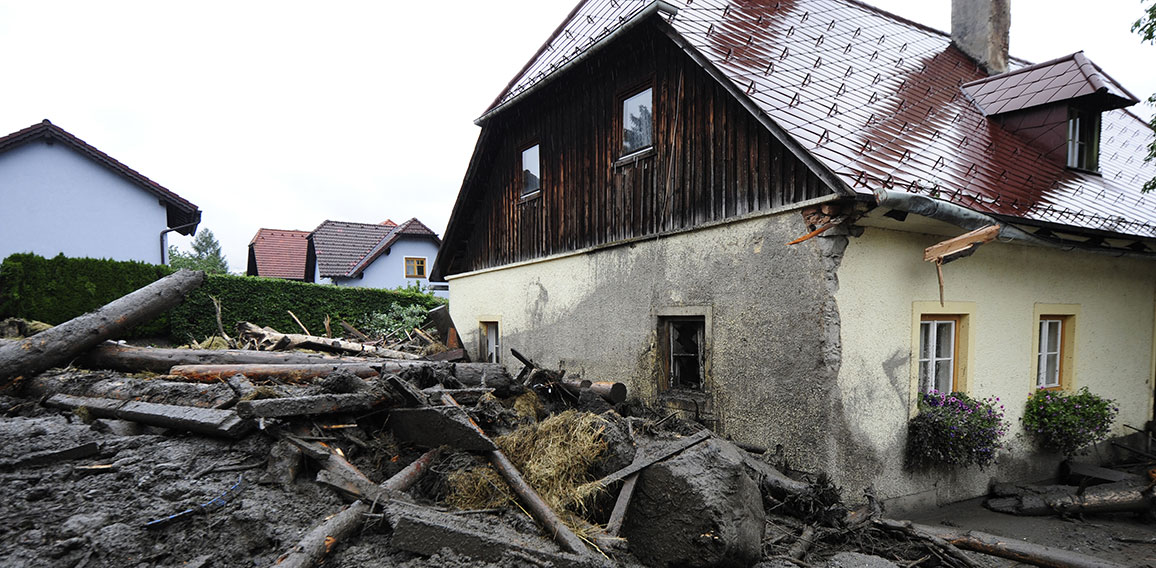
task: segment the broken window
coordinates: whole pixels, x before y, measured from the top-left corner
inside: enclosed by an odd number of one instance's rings
[[[405,278],[426,278],[426,259],[423,257],[405,257]]]
[[[920,324],[918,361],[919,369],[919,392],[928,392],[933,390],[943,393],[950,393],[958,390],[956,385],[958,344],[958,336],[960,316],[936,314],[922,316]]]
[[[540,144],[536,144],[522,151],[522,179],[521,196],[525,197],[540,190]]]
[[[1072,108],[1069,110],[1067,152],[1067,166],[1090,171],[1098,171],[1098,160],[1100,128],[1100,113]]]
[[[626,155],[652,147],[654,125],[652,95],[652,88],[647,88],[623,100],[622,127],[622,155]]]
[[[1074,320],[1072,315],[1041,315],[1039,320],[1037,352],[1036,388],[1057,389],[1065,386],[1071,365],[1070,360]]]
[[[660,334],[663,345],[666,388],[699,391],[704,390],[705,376],[705,318],[700,315],[690,317],[678,317],[660,318]]]
[[[500,346],[499,323],[495,321],[483,321],[479,323],[479,348],[478,352],[485,362],[496,363],[500,363]]]

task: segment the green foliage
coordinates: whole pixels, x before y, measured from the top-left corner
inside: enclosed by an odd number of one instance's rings
[[[1107,438],[1118,412],[1115,401],[1091,394],[1085,386],[1076,393],[1040,389],[1029,398],[1022,421],[1028,432],[1044,447],[1070,456],[1085,452],[1088,447]]]
[[[228,272],[228,264],[222,253],[220,245],[211,231],[204,227],[197,233],[191,246],[193,250],[191,253],[185,253],[170,245],[168,251],[170,265],[175,269],[201,270],[209,274],[224,274]]]
[[[1144,15],[1133,23],[1131,30],[1141,36],[1141,41],[1156,44],[1156,0],[1152,0],[1144,9]],[[1156,160],[1156,140],[1152,140],[1147,147],[1148,154],[1144,160],[1149,161]],[[1156,189],[1156,177],[1145,183],[1142,189],[1143,193]],[[1156,93],[1148,98],[1149,105],[1156,105]],[[1156,114],[1150,121],[1151,128],[1156,132]]]
[[[1008,425],[1004,418],[1003,405],[996,406],[999,402],[998,397],[977,401],[960,392],[945,394],[932,391],[922,395],[919,405],[919,414],[910,420],[908,428],[907,451],[907,466],[914,468],[925,468],[936,465],[985,466],[993,462],[996,450],[1002,447],[1001,438],[1007,431]]]
[[[385,311],[368,314],[360,320],[360,331],[372,336],[386,336],[402,330],[411,330],[422,325],[426,319],[427,308],[420,305],[406,305],[394,304]]]
[[[407,289],[389,290],[321,285],[277,279],[214,274],[208,276],[204,285],[190,294],[183,303],[170,311],[172,322],[171,337],[178,342],[200,339],[217,333],[215,310],[210,295],[220,300],[222,307],[222,321],[227,333],[232,334],[237,321],[248,321],[261,326],[268,326],[285,333],[298,332],[299,328],[287,312],[291,310],[314,335],[325,335],[324,322],[326,314],[331,318],[331,327],[339,327],[340,321],[362,322],[372,313],[385,313],[410,306],[418,306],[422,312],[441,304],[442,300],[431,295]]]
[[[106,259],[70,258],[60,255],[49,259],[33,254],[22,253],[9,256],[0,265],[0,317],[18,317],[46,322],[56,325],[98,308],[120,297],[170,274],[173,270],[168,267],[133,261],[118,261]],[[163,317],[136,328],[128,337],[147,337],[167,334],[168,320]]]

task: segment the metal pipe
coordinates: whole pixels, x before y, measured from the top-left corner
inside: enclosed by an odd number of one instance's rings
[[[169,232],[176,231],[189,227],[194,227],[200,223],[199,218],[198,221],[175,227],[162,230],[159,234],[159,241],[161,254],[159,263],[163,265],[168,264],[165,257],[167,252],[166,247],[165,235]]]

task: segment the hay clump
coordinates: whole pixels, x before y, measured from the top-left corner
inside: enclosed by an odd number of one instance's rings
[[[536,392],[532,388],[528,390],[514,399],[513,408],[518,417],[523,419],[527,419],[532,422],[538,421],[545,413],[545,409],[541,401]]]

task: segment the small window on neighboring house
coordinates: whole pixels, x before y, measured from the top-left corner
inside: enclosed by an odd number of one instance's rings
[[[526,196],[534,193],[540,190],[540,157],[539,155],[540,145],[536,144],[522,151],[522,180],[521,195]]]
[[[1036,388],[1057,389],[1066,388],[1070,383],[1074,327],[1074,316],[1070,314],[1063,315],[1043,315],[1039,316],[1036,368]]]
[[[484,358],[484,362],[496,363],[500,363],[500,344],[499,323],[495,321],[483,321],[479,323],[479,355]]]
[[[426,278],[426,259],[423,257],[405,257],[405,278]]]
[[[664,359],[663,364],[666,383],[664,389],[676,389],[698,391],[704,390],[705,380],[705,318],[700,316],[688,317],[664,317],[659,319],[661,348]]]
[[[1098,163],[1100,127],[1100,113],[1071,108],[1069,108],[1067,151],[1067,166],[1090,171],[1098,171]]]
[[[936,314],[922,316],[920,324],[918,361],[919,369],[919,392],[935,390],[942,393],[950,393],[961,389],[957,385],[958,342],[960,322],[960,316]]]
[[[650,148],[653,144],[654,119],[653,114],[652,88],[647,88],[627,98],[623,101],[622,124],[622,156]]]

